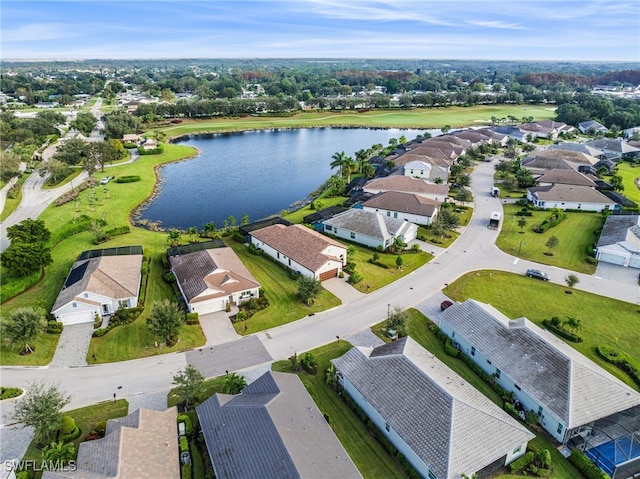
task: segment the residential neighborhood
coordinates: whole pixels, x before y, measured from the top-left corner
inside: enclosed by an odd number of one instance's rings
[[[550,10],[528,1],[508,6],[489,1],[479,10],[459,0],[421,12],[388,3],[255,2],[241,13],[229,0],[198,4],[134,2],[125,9],[105,2],[3,4],[0,85],[0,479],[414,478],[437,479],[631,479],[640,477],[640,53],[634,42],[614,42],[601,31],[614,23],[619,38],[637,37],[636,6],[587,1],[578,14],[571,2],[559,2]]]

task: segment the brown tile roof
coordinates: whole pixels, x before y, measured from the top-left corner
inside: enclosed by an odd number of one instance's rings
[[[220,296],[225,296],[231,293],[255,288],[261,286],[230,247],[208,249],[180,255],[173,256],[169,258],[172,268],[188,302],[197,302]]]
[[[592,156],[581,152],[568,150],[547,150],[536,151],[529,156],[539,158],[547,158],[562,159],[569,162],[581,164],[595,165],[599,160]]]
[[[597,184],[585,175],[572,169],[552,169],[536,179],[536,182],[541,183],[576,185],[595,187]]]
[[[388,192],[380,193],[363,203],[364,207],[389,210],[429,217],[433,216],[437,208],[443,203],[414,194],[389,191]]]
[[[579,186],[559,184],[528,188],[528,191],[535,194],[538,199],[544,201],[578,202],[589,203],[598,203],[614,205],[615,202],[593,188],[585,186]]]
[[[309,270],[315,272],[321,267],[330,259],[342,260],[326,254],[323,252],[331,245],[342,248],[346,250],[346,246],[332,239],[306,227],[297,224],[289,226],[278,224],[250,232],[251,236],[268,245]]]
[[[435,166],[439,166],[445,168],[449,168],[453,162],[442,157],[442,155],[434,156],[429,156],[412,150],[394,159],[393,160],[396,166],[402,166],[408,163],[414,161],[421,161]]]
[[[422,145],[411,148],[411,149],[407,151],[413,154],[418,154],[445,160],[451,164],[459,155],[453,148],[449,148],[447,143],[442,143],[439,145]]]
[[[409,193],[439,195],[444,198],[448,195],[449,187],[444,184],[439,185],[420,179],[413,178],[402,175],[394,175],[386,177],[374,179],[365,184],[364,191],[371,191],[375,190],[386,191],[395,191]]]
[[[427,145],[444,142],[455,146],[461,147],[465,149],[470,148],[473,144],[467,139],[459,138],[454,135],[444,135],[431,138],[424,141],[423,140],[423,144]]]

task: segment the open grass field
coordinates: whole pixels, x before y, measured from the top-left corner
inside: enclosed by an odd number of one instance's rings
[[[107,401],[83,408],[73,410],[64,412],[64,414],[72,417],[76,421],[76,426],[80,429],[81,433],[79,437],[73,441],[77,452],[79,444],[84,441],[85,436],[92,432],[99,422],[114,418],[122,417],[127,415],[129,406],[128,401],[120,399],[115,402],[111,401]],[[22,460],[30,460],[40,462],[42,459],[42,450],[32,441]],[[43,471],[38,471],[34,477],[37,478],[41,477]]]
[[[22,198],[22,187],[29,175],[25,174],[22,174],[15,184],[18,189],[18,193],[15,198],[6,197],[4,207],[0,215],[0,221],[3,221],[16,210],[20,203]]]
[[[326,384],[324,373],[329,366],[331,359],[341,356],[351,348],[350,344],[344,341],[332,343],[321,348],[311,351],[317,363],[317,375],[313,376],[303,371],[297,374],[322,413],[328,415],[330,424],[336,435],[364,478],[368,479],[385,478],[401,478],[406,477],[399,465],[395,462],[374,437],[369,434],[361,420],[351,411],[347,405],[337,394],[332,386]],[[278,361],[271,366],[274,371],[291,372],[289,361]]]
[[[293,223],[302,224],[305,216],[312,214],[318,211],[331,206],[340,206],[349,198],[344,196],[339,196],[335,197],[326,197],[314,202],[316,208],[311,210],[311,204],[308,204],[296,211],[283,216],[285,219]]]
[[[353,111],[335,112],[309,112],[299,113],[289,117],[248,117],[233,119],[227,118],[203,120],[188,120],[179,125],[162,128],[170,137],[206,132],[222,132],[259,129],[296,128],[344,126],[382,128],[403,128],[418,129],[437,128],[447,125],[454,127],[490,125],[492,116],[505,117],[512,115],[516,117],[531,116],[536,120],[551,119],[555,117],[554,109],[543,105],[483,105],[471,107],[458,107],[404,110],[378,110],[359,113]]]
[[[492,389],[481,379],[461,360],[445,353],[442,342],[436,336],[427,326],[429,321],[422,313],[414,309],[408,309],[407,334],[432,353],[441,361],[498,406],[503,408],[503,402],[496,392]],[[554,479],[582,479],[581,475],[562,455],[550,441],[540,434],[534,440],[529,443],[529,448],[536,451],[548,448],[552,455],[553,473],[549,478]],[[371,330],[388,343],[389,339],[385,336],[384,322],[375,325]],[[524,477],[516,475],[500,475],[495,479],[514,479]]]
[[[492,271],[478,271],[466,274],[448,286],[446,294],[456,301],[463,301],[470,298],[493,305],[508,317],[514,319],[524,316],[542,328],[542,320],[556,316],[563,322],[569,315],[581,321],[582,329],[577,332],[585,341],[581,343],[566,342],[572,347],[632,387],[639,389],[629,377],[615,366],[600,359],[595,350],[598,345],[613,347],[640,362],[640,311],[637,304],[627,303],[605,297],[576,290],[571,295],[565,294],[566,286],[547,283],[511,273]]]
[[[522,208],[513,204],[505,204],[502,229],[496,243],[499,248],[509,254],[540,263],[589,274],[594,273],[596,266],[586,262],[588,246],[597,242],[598,238],[594,233],[599,230],[604,222],[604,217],[597,213],[567,213],[567,218],[558,225],[542,233],[536,233],[531,229],[540,223],[552,213],[548,211],[532,211],[533,215],[525,218],[527,222],[522,234],[517,222],[519,217],[514,214]],[[557,246],[552,250],[553,256],[543,254],[549,251],[545,244],[550,236],[556,236],[559,240]]]
[[[618,171],[617,174],[622,177],[624,189],[621,193],[630,200],[640,205],[640,190],[636,183],[636,179],[640,178],[640,167],[635,167],[629,162],[625,161],[619,163],[617,167]]]

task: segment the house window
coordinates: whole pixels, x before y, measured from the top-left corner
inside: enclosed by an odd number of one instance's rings
[[[501,370],[497,368],[496,369],[495,375],[496,379],[499,379],[501,375]]]
[[[411,176],[412,174],[413,176],[414,171],[412,168],[410,171]]]
[[[387,216],[390,217],[390,211],[387,211]]]
[[[516,454],[520,453],[521,449],[521,446],[519,446],[519,447],[514,450],[513,449],[512,455],[516,455]]]
[[[291,266],[291,259],[288,260],[288,265]]]
[[[421,170],[420,173],[422,175],[424,175],[424,170]]]
[[[474,356],[475,356],[476,351],[475,347],[471,347],[471,355]]]
[[[280,256],[280,254],[278,251],[277,253],[277,257],[279,260]]]
[[[563,429],[563,425],[562,424],[558,424],[557,432],[558,434],[562,434]]]
[[[388,423],[385,423],[385,430],[388,432],[390,432],[390,427]]]
[[[88,296],[89,298],[88,293],[85,292],[83,296],[85,297],[83,298],[88,298]]]
[[[103,304],[102,307],[103,313],[109,313],[109,305],[105,304]]]
[[[437,478],[430,470],[428,474],[428,479],[437,479]]]
[[[356,235],[354,232],[351,232],[350,234],[350,238],[353,239],[355,239]]]
[[[394,218],[397,218],[398,217],[398,213],[396,212],[394,212]]]
[[[539,406],[538,413],[539,417],[541,415],[543,411],[543,407],[541,406]]]
[[[487,359],[487,363],[490,364],[492,364],[490,360]]]
[[[514,384],[514,386],[517,390],[521,391],[521,388],[516,384]]]
[[[77,303],[73,302],[75,303],[72,303],[72,307],[75,308],[77,308]]]
[[[330,225],[325,225],[325,230],[328,231],[332,231],[332,226]]]
[[[451,336],[453,340],[455,337],[455,331],[452,331],[452,332]]]

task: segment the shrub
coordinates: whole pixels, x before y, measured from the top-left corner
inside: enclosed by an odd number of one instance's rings
[[[170,271],[167,271],[163,273],[163,280],[169,284],[173,284],[177,282],[177,280],[174,274]]]
[[[58,322],[54,320],[49,320],[51,321],[48,321],[46,332],[50,334],[59,334],[63,331],[64,325],[62,322]]]
[[[100,420],[96,425],[95,429],[100,435],[104,436],[104,435],[106,431],[107,421],[105,420]]]
[[[231,310],[231,306],[229,302],[227,302],[225,309],[226,312],[230,312]]]
[[[92,334],[92,337],[101,337],[105,335],[110,330],[107,328],[98,328],[100,329],[95,329]]]
[[[536,461],[540,468],[546,468],[546,469],[550,468],[552,461],[551,454],[549,450],[548,449],[544,449],[538,453],[537,458],[536,456]]]
[[[60,432],[64,435],[68,434],[76,429],[76,425],[75,421],[71,416],[65,415],[62,419]]]
[[[199,314],[196,312],[186,313],[186,324],[189,325],[194,325],[199,324]]]
[[[130,227],[127,225],[119,227],[118,227],[105,231],[105,234],[109,239],[115,236],[126,234],[130,232]]]
[[[596,348],[597,354],[606,361],[615,365],[624,371],[640,386],[640,371],[630,359],[625,354],[607,346],[599,346]]]
[[[362,275],[354,271],[349,277],[348,279],[348,283],[351,284],[356,284],[362,280]]]
[[[569,461],[577,468],[586,479],[609,479],[610,476],[597,467],[593,462],[591,462],[583,452],[577,449],[573,449],[569,457]]]
[[[185,436],[181,436],[179,441],[180,451],[181,452],[187,452],[189,451],[189,447],[187,438]]]
[[[559,210],[552,210],[552,213],[539,225],[534,226],[533,229],[536,233],[541,233],[545,232],[549,229],[556,226],[567,218],[567,214]]]
[[[534,460],[534,455],[533,451],[529,451],[524,455],[509,464],[509,472],[513,473],[517,472],[527,467]]]
[[[20,396],[22,393],[22,389],[16,388],[7,388],[1,387],[0,390],[0,400],[8,399]]]
[[[300,360],[300,364],[304,370],[311,374],[315,375],[317,371],[317,364],[314,357],[312,353],[308,352],[302,356]]]
[[[597,259],[592,256],[587,256],[585,260],[587,264],[595,265],[599,264],[598,263]]]
[[[141,177],[138,175],[124,175],[119,177],[114,181],[117,183],[128,183],[141,181]]]
[[[141,155],[154,155],[163,153],[164,149],[162,145],[158,145],[158,147],[154,149],[145,149],[142,147],[138,147],[138,153]]]
[[[448,337],[445,342],[444,349],[446,354],[450,356],[457,357],[459,357],[460,352],[459,351],[453,344],[452,340]]]
[[[232,236],[234,240],[240,243],[245,243],[247,238],[238,231],[235,231]]]
[[[191,479],[192,477],[192,468],[191,464],[183,464],[181,467],[181,479]]]
[[[543,325],[550,330],[556,334],[570,341],[574,342],[579,343],[583,342],[583,338],[576,334],[566,329],[561,325],[556,325],[551,321],[547,320],[543,320]]]

